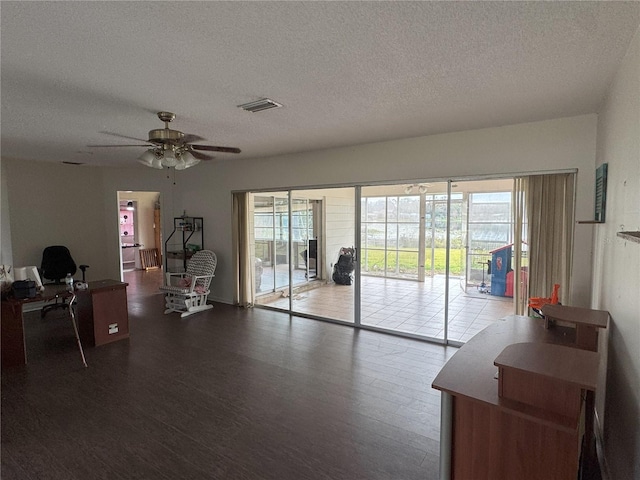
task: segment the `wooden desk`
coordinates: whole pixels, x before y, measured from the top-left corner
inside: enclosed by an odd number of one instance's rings
[[[599,354],[569,347],[575,346],[575,329],[558,326],[552,329],[545,329],[544,320],[518,316],[510,316],[491,325],[467,342],[446,364],[435,379],[432,386],[442,391],[441,460],[441,479],[505,480],[518,478],[536,480],[577,478],[581,435],[585,423],[581,392],[595,390]],[[497,368],[503,377],[498,381]]]
[[[108,333],[108,326],[115,319],[120,322],[119,335],[112,337],[114,340],[128,337],[128,318],[126,298],[126,283],[110,280],[105,280],[97,282],[90,282],[88,290],[76,291],[77,301],[77,319],[80,336],[83,342],[88,346],[108,343],[102,339],[103,327],[98,334],[93,332],[94,326],[106,323]],[[1,301],[1,326],[0,333],[2,369],[27,364],[27,355],[24,328],[23,305],[30,303],[46,301],[58,298],[70,298],[72,294],[66,291],[66,285],[46,285],[44,290],[33,298],[21,299],[10,298]],[[85,307],[91,304],[91,311]],[[95,298],[99,298],[97,303],[93,303]]]
[[[609,319],[609,311],[595,310],[584,308],[559,305],[547,304],[542,307],[542,311],[546,319],[546,328],[553,328],[554,322],[559,321],[574,324],[576,332],[575,345],[576,347],[593,351],[597,351],[598,343],[598,333],[599,329],[607,327]]]

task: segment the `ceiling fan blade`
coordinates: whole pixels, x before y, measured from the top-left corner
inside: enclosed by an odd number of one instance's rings
[[[142,139],[134,137],[132,137],[116,133],[105,131],[101,131],[98,133],[100,133],[117,137],[124,138],[137,141],[144,142],[148,142],[148,140],[146,139]]]
[[[201,160],[211,160],[215,158],[215,157],[210,155],[199,152],[192,150],[190,150],[190,152],[196,159]]]
[[[150,147],[154,146],[149,144],[139,145],[116,145],[110,144],[112,145],[87,145],[87,147],[98,147],[102,148],[107,147]]]
[[[241,153],[241,150],[239,148],[231,147],[226,147],[207,145],[191,145],[191,148],[195,150],[211,151],[227,153]]]
[[[191,143],[205,140],[206,139],[198,135],[192,134],[185,134],[182,140],[184,144],[185,143]]]

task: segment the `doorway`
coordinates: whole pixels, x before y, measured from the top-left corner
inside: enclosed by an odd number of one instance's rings
[[[118,201],[118,225],[121,279],[124,279],[124,272],[144,269],[141,253],[148,249],[158,249],[158,259],[162,251],[161,228],[161,205],[159,192],[139,191],[119,191],[117,195]]]

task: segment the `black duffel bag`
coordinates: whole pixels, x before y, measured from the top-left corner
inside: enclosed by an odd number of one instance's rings
[[[13,282],[12,287],[13,293],[15,298],[19,299],[32,298],[36,296],[36,282],[31,280],[19,280]]]

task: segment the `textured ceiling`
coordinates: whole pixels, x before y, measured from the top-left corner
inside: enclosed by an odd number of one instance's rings
[[[257,157],[517,123],[596,112],[640,21],[640,2],[76,2],[1,2],[1,39],[2,155],[15,158],[80,162],[97,165],[134,165],[143,148],[90,148],[86,145],[135,143],[103,132],[146,139],[148,131],[163,126],[154,113],[166,109],[179,115],[172,128],[206,137],[206,143],[242,148],[242,155],[216,154],[219,159]],[[268,96],[285,107],[254,114],[240,110],[236,105]]]

